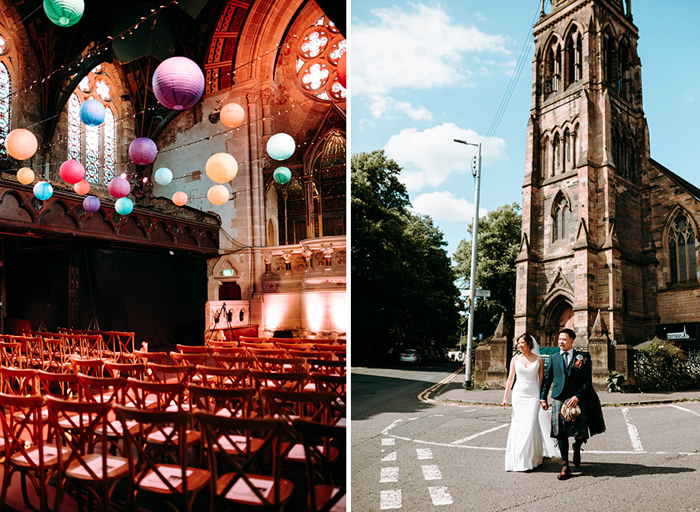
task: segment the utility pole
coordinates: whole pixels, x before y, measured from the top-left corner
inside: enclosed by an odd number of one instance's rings
[[[472,344],[474,325],[474,311],[476,288],[475,282],[477,247],[480,186],[481,154],[481,143],[472,143],[461,140],[454,139],[455,142],[478,147],[478,152],[473,170],[473,175],[475,179],[475,208],[472,247],[471,260],[470,283],[470,294],[467,345],[465,357],[465,381],[463,387],[468,390],[471,389],[471,362]]]

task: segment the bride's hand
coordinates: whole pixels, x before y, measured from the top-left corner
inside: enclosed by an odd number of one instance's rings
[[[502,401],[502,405],[504,409],[507,409],[507,399],[505,399]]]

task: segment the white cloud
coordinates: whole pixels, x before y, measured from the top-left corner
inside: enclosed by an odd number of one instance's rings
[[[430,216],[435,221],[445,221],[472,222],[474,215],[474,204],[463,198],[457,198],[454,193],[446,191],[437,191],[429,193],[422,194],[412,199],[413,210],[417,213]],[[480,217],[486,214],[487,210],[480,208]]]
[[[482,166],[487,166],[501,158],[505,158],[505,140],[498,138],[489,138],[487,147],[485,138],[472,130],[459,128],[454,123],[443,123],[442,125],[420,131],[414,128],[403,130],[398,134],[391,137],[384,148],[386,155],[397,162],[404,170],[400,176],[409,191],[419,191],[426,185],[437,187],[444,183],[452,172],[465,173],[471,170],[472,157],[478,152],[476,147],[455,143],[454,138],[473,143],[482,143]]]
[[[375,118],[382,118],[391,117],[392,111],[397,111],[406,115],[414,120],[432,120],[432,113],[423,106],[415,107],[408,102],[398,101],[388,96],[378,95],[371,95],[370,111]]]
[[[683,92],[684,93],[680,96],[685,102],[689,103],[693,103],[697,100],[698,96],[698,92],[696,89],[690,88]]]
[[[441,6],[432,7],[420,3],[411,5],[408,11],[397,7],[373,9],[374,20],[367,23],[353,23],[351,58],[352,62],[353,94],[387,94],[390,90],[398,88],[427,89],[456,85],[469,85],[470,71],[463,68],[462,57],[468,53],[498,53],[507,55],[504,36],[486,34],[474,27],[469,27],[455,23]]]

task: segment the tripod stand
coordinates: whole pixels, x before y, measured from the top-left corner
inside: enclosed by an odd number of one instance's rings
[[[210,341],[214,331],[220,320],[222,314],[224,315],[226,326],[229,331],[231,330],[231,324],[233,312],[227,309],[225,302],[219,309],[214,312],[214,328],[211,330],[209,338],[206,343]]]

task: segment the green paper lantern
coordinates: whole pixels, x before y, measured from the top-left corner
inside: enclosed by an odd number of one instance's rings
[[[133,209],[133,203],[128,197],[123,197],[118,199],[115,203],[115,209],[118,214],[123,215],[127,215],[131,213]]]
[[[283,185],[287,183],[291,180],[292,175],[291,171],[287,167],[281,166],[276,169],[273,174],[274,181],[279,184]]]
[[[74,25],[81,19],[85,7],[84,0],[43,0],[43,6],[44,10],[50,21],[60,27],[69,27]]]

